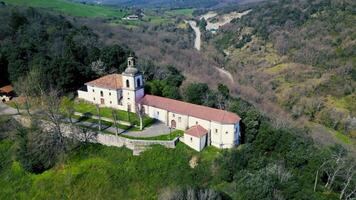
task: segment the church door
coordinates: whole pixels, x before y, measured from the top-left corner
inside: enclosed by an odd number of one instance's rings
[[[105,104],[105,100],[102,98],[101,97],[100,102],[101,104]]]
[[[175,120],[171,120],[171,128],[175,129],[176,127],[176,121]]]

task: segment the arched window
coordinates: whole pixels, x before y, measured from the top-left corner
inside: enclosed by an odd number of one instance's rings
[[[126,87],[130,88],[128,87],[130,87],[129,80],[126,80]]]
[[[141,87],[141,79],[139,77],[137,80],[137,87]]]

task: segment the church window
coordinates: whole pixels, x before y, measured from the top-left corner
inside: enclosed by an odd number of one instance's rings
[[[129,80],[126,80],[126,87],[130,87],[130,85]]]
[[[218,133],[218,129],[215,129],[215,133]]]
[[[96,92],[94,91],[96,90],[92,89],[93,92]]]
[[[103,91],[100,91],[100,94],[102,98],[103,96]]]
[[[93,99],[95,102],[95,97]]]
[[[110,104],[112,104],[112,101],[110,101]]]
[[[196,125],[198,125],[198,121],[196,121]]]
[[[226,134],[228,134],[228,131],[226,131]]]
[[[190,140],[192,143],[193,138],[191,136]]]
[[[109,96],[111,96],[111,92],[109,92]]]
[[[139,77],[137,80],[137,87],[141,87],[141,79]]]
[[[159,115],[159,111],[157,111],[157,115]]]

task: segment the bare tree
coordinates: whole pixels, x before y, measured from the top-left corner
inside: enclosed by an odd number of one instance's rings
[[[71,135],[72,138],[84,143],[95,142],[97,141],[97,135],[98,133],[89,129],[85,127],[72,126]]]
[[[140,122],[138,123],[140,123],[139,127],[140,125],[140,130],[143,130],[143,120],[144,110],[141,104],[136,104],[135,109],[136,107],[136,113],[138,117]]]
[[[100,59],[91,63],[91,68],[96,74],[101,75],[105,74],[106,67],[105,66],[104,61],[103,63]]]
[[[19,94],[24,97],[25,102],[24,103],[25,108],[29,116],[30,114],[31,116],[30,107],[30,97],[29,97],[31,90],[31,84],[28,83],[28,79],[25,77],[21,77],[23,78],[19,78],[17,82],[14,85],[15,89],[17,92]]]
[[[41,96],[41,100],[42,104],[40,113],[40,117],[46,121],[43,124],[43,129],[47,130],[53,134],[52,138],[57,141],[53,141],[53,143],[58,144],[58,150],[60,151],[64,151],[66,150],[65,139],[65,135],[64,131],[61,126],[64,122],[64,118],[60,111],[60,107],[61,101],[60,102],[59,92],[55,90],[52,90],[47,93],[42,95]]]
[[[116,112],[113,108],[112,110],[112,115],[114,123],[114,124],[116,131],[116,135],[117,137],[119,133],[117,119],[118,121]]]
[[[99,131],[103,130],[102,129],[102,124],[100,110],[100,106],[98,105],[96,105],[97,114],[99,122]]]
[[[351,199],[351,197],[355,194],[356,190],[356,186],[355,185],[356,181],[354,176],[355,170],[355,164],[353,163],[353,159],[349,162],[350,164],[349,168],[348,166],[344,174],[342,175],[344,179],[344,181],[341,192],[339,198],[340,199]]]
[[[20,108],[18,101],[16,99],[11,102],[13,102],[15,107],[17,111],[17,114],[20,115],[21,114],[20,111],[19,106]]]
[[[342,168],[343,170],[344,165],[344,161],[343,156],[341,152],[338,152],[333,155],[332,156],[333,163],[332,161],[328,166],[325,171],[328,177],[327,181],[324,187],[330,190],[334,181],[336,177],[340,175]]]
[[[43,89],[44,88],[40,80],[41,73],[38,70],[34,69],[29,72],[27,76],[22,77],[18,79],[18,81],[14,83],[15,91],[19,92],[17,93],[23,96],[25,100],[25,107],[27,111],[28,115],[31,115],[30,110],[31,105],[30,101],[30,97],[37,96],[35,97],[42,95]]]

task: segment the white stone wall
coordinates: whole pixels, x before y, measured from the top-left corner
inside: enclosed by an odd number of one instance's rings
[[[167,122],[167,119],[168,111],[162,109],[149,106],[144,106],[145,108],[145,113],[150,117],[158,120],[165,123],[165,124],[169,124]]]
[[[90,102],[108,107],[116,108],[118,109],[122,108],[119,104],[119,99],[121,95],[121,90],[114,90],[102,88],[97,87],[87,86],[87,92],[79,90],[78,91],[78,98],[83,99]],[[104,104],[101,104],[101,99],[104,99]],[[103,95],[101,97],[101,91]]]
[[[171,112],[150,106],[144,105],[145,112],[149,117],[157,119],[165,123],[169,126],[171,126],[171,121],[174,120],[176,121],[176,129],[182,130],[184,131],[193,126],[198,124],[210,132],[210,141],[212,145],[218,148],[230,148],[239,144],[240,130],[239,124],[222,124],[218,122],[210,121],[189,116]],[[168,122],[167,119],[167,114],[168,116]]]
[[[211,131],[210,135],[211,139],[211,145],[216,146],[214,147],[218,147],[220,148],[221,143],[222,145],[222,124],[217,122],[211,122],[211,127],[210,131]]]
[[[172,123],[171,123],[173,119],[176,123],[176,129],[183,130],[183,131],[187,129],[188,127],[189,129],[188,124],[188,116],[186,115],[182,115],[177,113],[169,112],[168,115],[168,124],[171,128],[172,127]]]
[[[188,126],[191,127],[197,124],[198,124],[207,130],[210,130],[210,121],[194,117],[190,116],[189,117],[188,122]]]
[[[184,143],[193,149],[197,151],[201,151],[205,146],[206,142],[206,135],[202,137],[201,138],[192,136],[187,134],[184,134]]]

